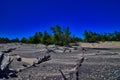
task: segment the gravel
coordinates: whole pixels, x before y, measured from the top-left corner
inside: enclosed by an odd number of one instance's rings
[[[79,69],[79,80],[120,80],[120,49],[110,48],[109,49],[103,48],[98,48],[100,49],[94,48],[87,48],[87,50],[85,54],[85,59],[82,65]],[[59,71],[60,68],[67,77],[71,77],[71,80],[76,80],[72,78],[75,75],[74,70],[72,73],[71,71],[75,66],[78,60],[81,59],[82,52],[81,49],[77,49],[79,50],[72,51],[71,53],[67,52],[63,53],[50,53],[50,54],[52,57],[52,59],[51,60],[40,64],[35,67],[30,68],[23,71],[17,74],[19,76],[10,78],[7,80],[63,80],[63,79]],[[25,44],[20,45],[22,44],[16,43],[17,44],[11,43],[13,44],[0,44],[0,51],[5,50],[10,48],[14,48],[17,47],[17,49],[9,54],[17,54],[24,58],[35,58],[38,56],[42,56],[48,54],[46,51],[42,52],[41,49],[42,49],[46,46],[43,45]],[[11,64],[10,68],[17,69],[17,68],[21,68],[23,64],[30,65],[30,63],[27,63],[23,61],[22,62],[18,62],[14,60],[15,61]],[[114,53],[119,53],[117,54],[112,54]],[[70,80],[70,78],[67,79]],[[106,54],[108,55],[103,55]]]

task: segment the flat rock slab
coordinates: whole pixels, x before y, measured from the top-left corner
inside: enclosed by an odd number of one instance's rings
[[[81,68],[79,70],[79,78],[83,80],[118,80],[118,78],[120,77],[119,73],[120,75],[120,55],[118,54],[117,55],[113,53],[119,53],[120,53],[120,50],[116,49],[94,49],[90,48],[92,49],[89,48],[86,53],[87,53],[86,55],[86,59],[83,64]],[[108,55],[103,55],[106,54]]]
[[[96,43],[92,45],[90,44],[91,46],[95,46],[92,48],[86,45],[88,44],[83,44],[87,49],[87,51],[85,53],[85,59],[82,65],[79,69],[79,80],[117,80],[120,76],[120,47],[119,49],[117,44],[117,49],[115,48],[106,48],[107,46],[104,48],[100,47],[103,45],[107,45],[107,44],[108,43],[103,43],[98,45],[98,43]],[[74,68],[78,60],[81,59],[82,53],[82,52],[80,48],[82,47],[78,46],[78,50],[73,51],[75,52],[68,53],[70,52],[62,53],[50,53],[52,59],[51,60],[40,64],[35,67],[27,69],[24,71],[20,73],[18,73],[18,77],[12,78],[8,78],[11,80],[63,80],[63,79],[59,71],[59,69],[61,69],[67,77],[72,77],[74,72]],[[22,58],[22,62],[20,62],[14,61],[11,66],[13,68],[21,68],[23,64],[31,65],[36,59],[36,57],[41,56],[48,54],[48,53],[41,49],[45,48],[45,46],[40,44],[37,45],[33,44],[22,44],[22,45],[18,43],[17,44],[13,43],[11,44],[0,44],[1,47],[0,48],[1,51],[4,50],[11,48],[17,47],[17,49],[9,54],[19,54]],[[111,45],[111,43],[108,44],[109,45]],[[97,47],[97,48],[94,47],[98,46]],[[73,80],[75,79],[70,79]],[[113,43],[112,44],[113,46]]]
[[[62,79],[61,73],[59,71],[60,68],[64,73],[66,75],[67,75],[71,72],[73,72],[73,68],[74,68],[76,64],[78,59],[81,59],[81,55],[77,55],[80,54],[82,54],[81,51],[78,51],[74,53],[65,52],[67,53],[60,53],[62,52],[54,53],[50,53],[51,57],[51,60],[40,64],[35,67],[30,68],[25,70],[25,71],[19,73],[18,75],[19,76],[15,78],[11,78],[11,80],[16,79],[14,80],[19,79],[25,80],[27,79],[34,80],[32,79],[39,80],[44,79],[48,80],[47,77],[52,78],[56,77],[56,79],[59,75],[60,78],[58,79]],[[10,53],[7,53],[11,55],[13,54],[17,54],[21,56],[22,58],[22,62],[16,62],[18,61],[14,60],[10,67],[11,68],[18,69],[16,68],[20,69],[23,68],[23,64],[28,65],[32,65],[34,61],[35,61],[38,56],[41,56],[48,55],[45,50],[45,46],[36,45],[32,44],[21,44],[23,45],[17,44],[17,45],[13,43],[11,44],[3,44],[1,45],[5,47],[1,47],[1,50],[6,50],[10,48],[16,47],[17,49]]]

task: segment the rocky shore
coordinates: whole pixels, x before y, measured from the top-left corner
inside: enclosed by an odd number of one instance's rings
[[[38,57],[42,58],[46,55],[50,55],[50,60],[46,61],[24,70],[16,74],[18,75],[11,77],[9,77],[8,80],[65,80],[60,71],[61,70],[67,79],[68,80],[76,80],[76,67],[83,57],[84,57],[84,60],[77,70],[78,70],[78,80],[120,80],[120,49],[119,47],[115,48],[110,48],[102,47],[104,48],[98,47],[94,48],[89,46],[87,47],[80,43],[80,45],[78,46],[64,47],[52,45],[47,46],[40,44],[32,44],[14,43],[10,43],[6,44],[0,44],[0,52],[6,51],[7,50],[11,48],[16,48],[16,49],[9,53],[6,53],[10,55],[16,54],[19,55],[22,59],[22,61],[19,61],[15,60],[11,63],[10,68],[15,69],[15,70],[25,68],[25,66],[29,66],[33,64],[38,58]],[[85,52],[82,50],[85,49]],[[84,52],[84,56],[83,54]]]

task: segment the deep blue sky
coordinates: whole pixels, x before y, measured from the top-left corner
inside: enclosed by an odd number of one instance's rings
[[[114,30],[120,31],[120,0],[0,0],[0,36],[2,37],[6,37],[13,38],[18,37],[20,38],[24,36],[27,37],[32,35],[37,31],[41,31],[48,30],[49,33],[49,29],[51,26],[55,26],[57,24],[62,26],[63,27],[69,26],[72,33],[74,35],[82,37],[83,33],[85,29],[94,31],[100,33],[107,32],[111,32],[116,31]]]

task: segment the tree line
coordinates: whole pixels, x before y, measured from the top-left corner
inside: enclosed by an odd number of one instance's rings
[[[70,43],[81,42],[79,41],[87,42],[91,42],[106,41],[120,41],[120,32],[116,31],[112,33],[104,33],[102,34],[86,30],[84,32],[84,37],[83,39],[79,37],[72,36],[70,31],[69,27],[67,27],[63,29],[58,25],[54,26],[56,27],[51,27],[50,29],[52,32],[52,34],[50,34],[46,31],[42,32],[44,33],[40,32],[36,32],[33,36],[28,37],[30,38],[23,37],[21,40],[17,38],[11,40],[7,38],[0,38],[0,43],[8,43],[15,42],[30,43],[36,44],[41,43],[47,45],[51,44],[62,45],[66,45]]]
[[[84,33],[84,41],[87,42],[92,42],[105,41],[120,41],[120,32],[116,31],[115,31],[112,33],[102,33],[102,34],[90,31],[85,30]]]
[[[11,39],[5,38],[0,38],[0,43],[17,42],[28,43],[32,43],[36,44],[41,43],[47,45],[51,44],[62,45],[66,45],[70,43],[74,43],[77,42],[82,41],[82,39],[71,35],[71,33],[69,27],[67,27],[63,29],[58,25],[54,26],[56,27],[51,27],[50,29],[52,32],[52,34],[50,34],[46,31],[42,32],[44,33],[40,32],[36,32],[33,36],[28,37],[30,38],[23,37],[20,41],[18,38],[10,40]]]

